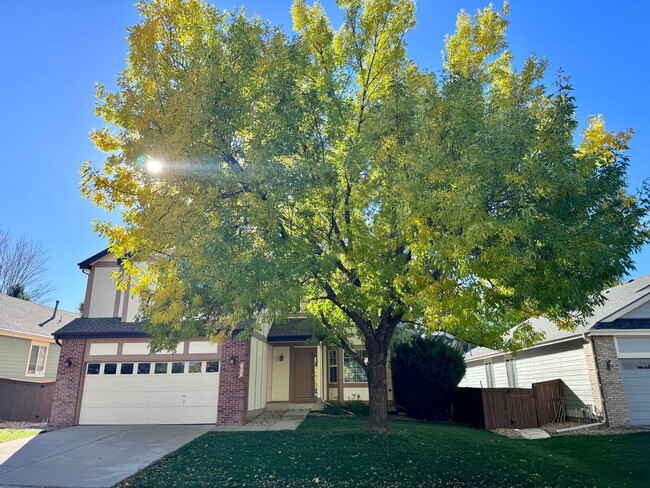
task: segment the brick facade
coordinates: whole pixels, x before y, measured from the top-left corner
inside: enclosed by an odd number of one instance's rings
[[[75,425],[77,407],[80,394],[83,366],[83,361],[86,339],[63,339],[58,365],[57,376],[53,397],[50,421],[50,425],[61,428]],[[67,369],[65,363],[69,358],[73,364]]]
[[[595,352],[595,356],[599,377],[600,383],[602,387],[604,406],[608,424],[613,427],[630,425],[630,421],[627,404],[620,372],[620,366],[617,355],[613,336],[592,336]],[[609,369],[607,364],[609,359]]]
[[[603,414],[603,405],[601,395],[600,381],[598,375],[595,358],[593,352],[593,346],[591,341],[586,340],[583,345],[588,374],[590,382],[591,390],[593,401],[593,413],[599,418],[601,418]]]
[[[217,425],[244,425],[247,420],[250,354],[250,341],[235,339],[223,340],[221,347],[221,365],[219,383]],[[230,364],[231,357],[235,358],[234,364]]]

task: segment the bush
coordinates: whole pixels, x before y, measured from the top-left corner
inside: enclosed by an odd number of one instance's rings
[[[321,414],[338,416],[343,415],[349,415],[343,405],[337,404],[325,404],[321,411]]]
[[[364,417],[369,416],[369,408],[368,404],[358,400],[353,400],[348,402],[344,406],[345,410],[357,416]]]
[[[462,354],[440,339],[415,336],[408,342],[398,343],[394,348],[394,355],[391,361],[393,384],[396,404],[405,409],[409,415],[414,418],[427,420],[448,420],[451,412],[451,404],[458,384],[465,374],[465,364]]]

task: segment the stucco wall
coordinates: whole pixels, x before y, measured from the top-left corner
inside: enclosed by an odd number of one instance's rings
[[[290,362],[290,348],[283,346],[272,346],[272,357],[271,366],[272,370],[271,397],[271,401],[289,401]],[[283,361],[279,361],[279,356],[283,354]]]

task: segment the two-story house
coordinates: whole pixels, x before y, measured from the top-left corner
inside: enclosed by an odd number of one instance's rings
[[[367,381],[364,370],[343,349],[326,345],[306,317],[299,314],[277,323],[259,325],[245,339],[237,335],[216,345],[201,337],[180,343],[173,351],[150,353],[148,346],[149,339],[135,321],[139,303],[139,296],[117,290],[112,278],[114,272],[120,272],[120,263],[107,249],[79,263],[79,267],[88,277],[83,316],[56,331],[54,336],[61,346],[56,389],[54,395],[51,422],[59,426],[82,424],[170,424],[193,423],[241,424],[267,408],[320,408],[321,403],[368,399]],[[389,400],[393,399],[389,376]]]

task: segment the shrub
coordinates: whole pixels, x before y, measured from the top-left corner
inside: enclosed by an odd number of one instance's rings
[[[449,420],[452,400],[458,384],[461,380],[465,373],[465,364],[461,353],[440,339],[414,336],[410,341],[396,344],[391,364],[394,391],[396,404],[405,409],[410,416],[417,419],[434,420]]]
[[[369,416],[369,408],[368,404],[363,402],[359,400],[354,400],[347,402],[344,406],[345,410],[357,416],[364,417]]]
[[[340,415],[348,415],[348,413],[342,404],[325,404],[321,411],[322,414],[339,416]]]

